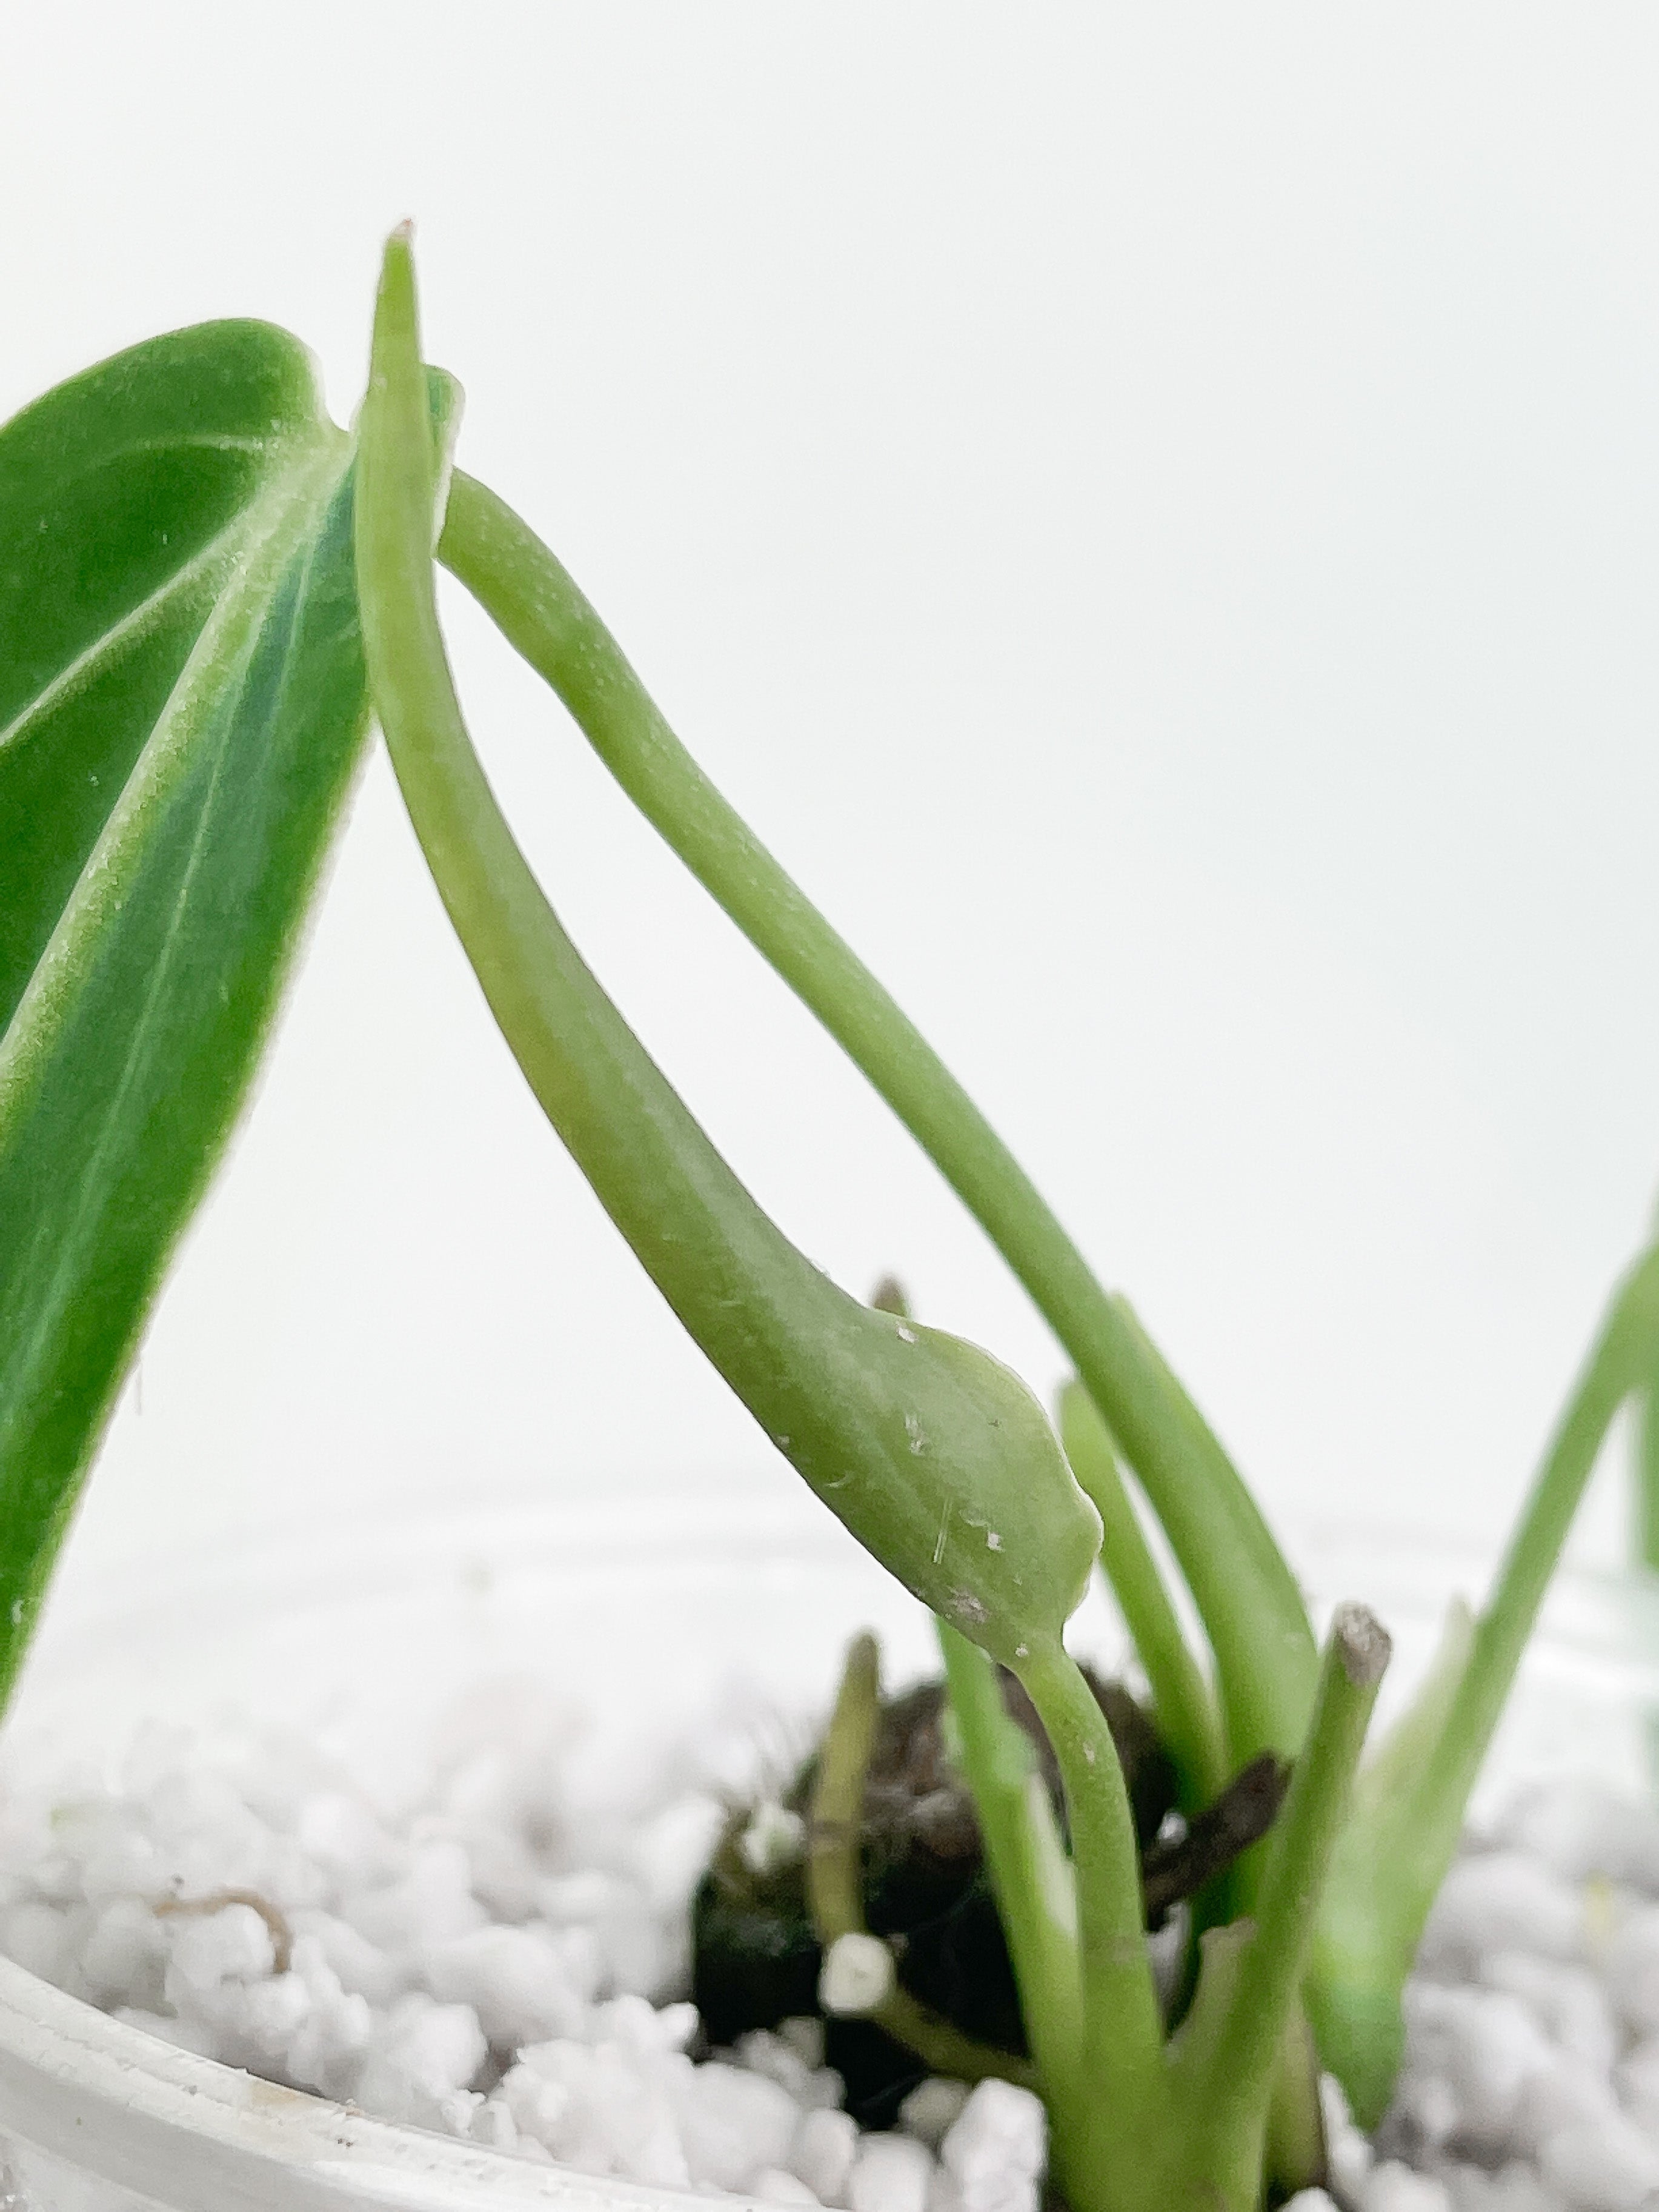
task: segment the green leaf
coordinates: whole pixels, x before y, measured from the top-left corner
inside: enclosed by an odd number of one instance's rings
[[[1099,1516],[1078,1487],[1042,1407],[1020,1380],[990,1355],[956,1338],[866,1307],[830,1282],[764,1214],[685,1108],[577,951],[524,860],[483,775],[455,696],[437,616],[433,563],[434,473],[422,408],[413,264],[406,236],[388,244],[377,308],[370,391],[363,406],[358,573],[374,703],[412,822],[449,915],[502,1032],[543,1109],[616,1224],[688,1332],[787,1458],[860,1541],[924,1602],[1006,1664],[1053,1647],[1085,1591],[1101,1540]]]
[[[1214,1650],[1229,1762],[1237,1768],[1267,1748],[1293,1756],[1308,1726],[1319,1665],[1313,1635],[1296,1581],[1228,1455],[1127,1306],[1109,1296],[1025,1172],[902,1010],[704,775],[650,698],[618,646],[556,556],[495,494],[459,471],[447,504],[439,554],[520,653],[544,677],[629,798],[866,1076],[974,1213],[1066,1347],[1164,1528]]]
[[[11,1685],[67,1518],[165,1268],[245,1096],[304,910],[368,725],[352,556],[352,442],[324,413],[308,355],[295,339],[264,324],[227,321],[174,333],[133,349],[50,392],[0,430],[0,1695]]]

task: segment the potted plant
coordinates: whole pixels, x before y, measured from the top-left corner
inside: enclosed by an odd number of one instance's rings
[[[7,638],[0,810],[9,842],[0,1085],[0,1688],[15,1681],[70,1510],[168,1255],[234,1119],[370,713],[380,723],[431,874],[506,1039],[552,1125],[687,1331],[823,1505],[937,1621],[944,1670],[934,1738],[965,1796],[1017,1991],[1023,2051],[986,2043],[919,2000],[866,1921],[860,1825],[884,1706],[874,1647],[854,1644],[830,1727],[800,1784],[799,1874],[821,1958],[823,2009],[867,2019],[948,2075],[1013,2079],[1042,2096],[1054,2184],[1075,2212],[1243,2212],[1331,2179],[1319,2076],[1333,2075],[1365,2127],[1382,2119],[1401,2063],[1406,1980],[1577,1505],[1614,1413],[1646,1393],[1659,1358],[1659,1248],[1643,1252],[1617,1288],[1483,1610],[1452,1612],[1437,1661],[1394,1733],[1366,1752],[1389,1635],[1363,1606],[1340,1604],[1321,1648],[1297,1578],[1220,1444],[1127,1303],[1101,1289],[1047,1205],[926,1042],[700,773],[560,562],[500,498],[452,465],[459,395],[420,356],[408,232],[387,246],[368,398],[352,436],[326,421],[295,343],[264,325],[220,324],[156,340],[49,394],[0,434],[0,637]],[[1076,1363],[1056,1428],[1020,1381],[988,1353],[908,1316],[897,1293],[867,1304],[830,1283],[788,1242],[722,1160],[580,959],[520,854],[470,745],[437,626],[434,551],[555,689],[628,794],[878,1088],[978,1218]],[[1125,1759],[1133,1726],[1069,1654],[1064,1632],[1098,1570],[1109,1580],[1148,1688],[1144,1721],[1170,1779],[1155,1822],[1137,1808]],[[1161,1986],[1146,1941],[1151,1873],[1164,1812],[1191,1838],[1224,1806],[1230,1839],[1191,1884],[1183,1950]],[[1162,1529],[1202,1631],[1198,1650],[1127,1486],[1131,1477]],[[425,2201],[394,2175],[383,2201]]]

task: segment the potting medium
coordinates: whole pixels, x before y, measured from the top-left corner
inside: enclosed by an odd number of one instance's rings
[[[383,2118],[599,2176],[854,2212],[1037,2212],[1045,2159],[1042,2106],[1011,2083],[922,2082],[889,2132],[861,2132],[848,2116],[816,2020],[799,2018],[710,2051],[686,2001],[690,1897],[722,1823],[744,1802],[757,1852],[797,1849],[799,1827],[775,1798],[806,1731],[756,1728],[753,1713],[714,1712],[681,1741],[603,1741],[571,1704],[520,1684],[480,1691],[416,1754],[388,1755],[372,1778],[304,1741],[262,1729],[141,1730],[116,1771],[13,1780],[0,1814],[0,1951],[62,1989],[171,2044]],[[1306,2212],[1632,2212],[1659,2201],[1659,1817],[1577,1784],[1533,1786],[1468,1844],[1443,1892],[1407,1999],[1408,2047],[1395,2103],[1374,2145],[1354,2130],[1327,2083],[1334,2189],[1294,2200]]]

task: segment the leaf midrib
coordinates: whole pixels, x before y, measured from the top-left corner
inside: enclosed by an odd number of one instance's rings
[[[210,575],[216,564],[232,565],[240,540],[251,533],[255,518],[294,454],[313,445],[321,451],[325,442],[312,432],[274,441],[207,435],[132,441],[119,449],[121,455],[191,447],[264,453],[270,458],[262,489],[191,556],[68,662],[0,731],[0,755],[97,674],[123,647],[141,637],[152,624],[158,625],[173,602]]]
[[[118,1080],[92,1152],[77,1182],[74,1214],[59,1234],[55,1265],[41,1294],[31,1301],[32,1313],[22,1341],[5,1348],[4,1364],[15,1378],[35,1370],[43,1342],[57,1322],[66,1285],[75,1271],[82,1231],[103,1165],[146,1048],[158,1000],[171,970],[184,912],[198,870],[224,763],[235,728],[234,715],[225,720],[188,857],[176,886],[165,937],[149,973],[142,1013],[133,1026]],[[285,570],[296,546],[310,542],[300,584],[300,602],[314,558],[317,529],[343,468],[329,474],[320,467],[320,450],[308,472],[312,481],[288,486],[288,527],[277,520],[269,532],[273,554],[266,565],[264,597]],[[213,650],[210,613],[139,758],[147,756],[204,648]],[[31,1057],[21,1048],[9,1052],[20,1026],[17,1016],[0,1046],[0,1137],[9,1119],[5,1061]],[[244,512],[249,538],[254,537],[261,510],[278,502],[275,483]],[[256,619],[248,622],[235,655],[244,669],[256,645],[262,624]],[[72,927],[81,887],[77,884],[53,938]],[[298,622],[287,641],[281,690],[285,690]],[[27,1391],[17,1390],[12,1409],[20,1412]],[[93,866],[106,841],[101,837],[88,865]],[[46,1226],[44,1222],[37,1225],[36,1246]],[[0,1436],[12,1424],[0,1417]],[[22,1016],[29,994],[16,1013]]]
[[[0,1158],[9,1126],[16,1121],[29,1085],[29,1069],[42,1060],[58,1026],[54,1013],[73,976],[77,942],[88,929],[94,933],[110,897],[118,905],[125,848],[133,834],[133,817],[149,790],[166,775],[166,762],[155,758],[202,665],[220,651],[235,624],[222,597],[208,612],[161,711],[158,714],[67,900],[0,1041]],[[270,549],[263,569],[267,584],[280,575],[297,545],[315,529],[349,461],[349,443],[343,439],[337,453],[321,441],[293,475],[275,478],[244,511],[230,555],[244,554],[257,543]],[[235,649],[236,660],[245,663],[258,633],[258,623],[249,623]],[[237,597],[256,587],[250,577]]]

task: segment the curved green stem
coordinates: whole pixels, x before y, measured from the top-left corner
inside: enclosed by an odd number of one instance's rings
[[[769,1289],[756,1317],[781,1394],[769,1417],[790,1435],[793,1372],[843,1353],[853,1304],[821,1278],[769,1223],[694,1122],[575,950],[542,892],[501,814],[460,716],[438,621],[429,550],[433,495],[427,422],[410,363],[416,358],[413,276],[406,240],[389,246],[377,318],[374,375],[363,410],[358,506],[360,594],[374,698],[409,811],[441,896],[495,1016],[532,1090],[610,1212],[697,1340],[710,1335],[710,1310],[730,1309],[757,1280]],[[696,1220],[703,1231],[689,1244],[685,1231]]]
[[[1104,1716],[1081,1670],[1060,1645],[1035,1649],[1017,1663],[1016,1672],[1031,1699],[1058,1760],[1066,1795],[1077,1897],[1079,1955],[1083,1998],[1082,2077],[1109,2120],[1117,2143],[1134,2140],[1138,2130],[1161,2128],[1166,2120],[1163,2027],[1145,1932],[1138,1842],[1121,1766]]]
[[[623,655],[562,564],[511,508],[474,479],[456,472],[438,553],[521,653],[550,683],[630,798],[766,958],[848,1053],[974,1212],[1054,1330],[1109,1423],[1169,1535],[1215,1651],[1233,1763],[1267,1749],[1292,1753],[1304,1732],[1316,1668],[1313,1640],[1297,1584],[1228,1456],[1197,1417],[1172,1419],[1169,1372],[1110,1301],[1030,1179],[896,1002],[802,894],[700,770],[656,708]]]
[[[963,1771],[975,1803],[991,1885],[1008,1944],[1027,2039],[1060,2131],[1078,2094],[1083,2021],[1074,1884],[1030,1739],[1006,1711],[995,1667],[987,1656],[942,1620],[937,1624],[946,1673],[947,1692],[960,1742]]]
[[[1437,1787],[1468,1796],[1502,1712],[1584,1490],[1614,1416],[1626,1396],[1648,1378],[1659,1347],[1659,1249],[1645,1254],[1622,1282],[1547,1455],[1476,1630],[1473,1651],[1455,1696],[1433,1765]]]
[[[1617,1291],[1540,1470],[1484,1611],[1471,1630],[1454,1615],[1446,1650],[1402,1745],[1412,1771],[1385,1748],[1398,1788],[1366,1790],[1342,1843],[1322,1915],[1307,1993],[1323,2062],[1338,2074],[1361,2124],[1375,2124],[1386,2106],[1403,2045],[1400,1997],[1434,1898],[1455,1855],[1472,1791],[1502,1714],[1583,1492],[1620,1405],[1652,1374],[1659,1343],[1659,1247],[1636,1263]]]
[[[1085,1591],[1099,1548],[1099,1517],[1077,1486],[1042,1408],[1009,1369],[961,1340],[872,1310],[833,1285],[776,1228],[729,1169],[586,966],[542,893],[497,806],[460,716],[437,619],[430,550],[434,471],[417,348],[412,264],[406,236],[389,245],[377,309],[371,386],[362,410],[357,523],[359,591],[372,692],[409,811],[439,890],[499,1025],[539,1103],[605,1208],[690,1334],[782,1453],[862,1544],[924,1602],[1002,1657],[1029,1639],[1057,1636]]]
[[[1090,1395],[1075,1382],[1061,1390],[1058,1409],[1061,1438],[1074,1474],[1100,1514],[1103,1524],[1102,1562],[1151,1685],[1157,1724],[1180,1774],[1182,1809],[1190,1814],[1212,1801],[1229,1779],[1213,1697],[1187,1640],[1122,1478],[1109,1431]]]

